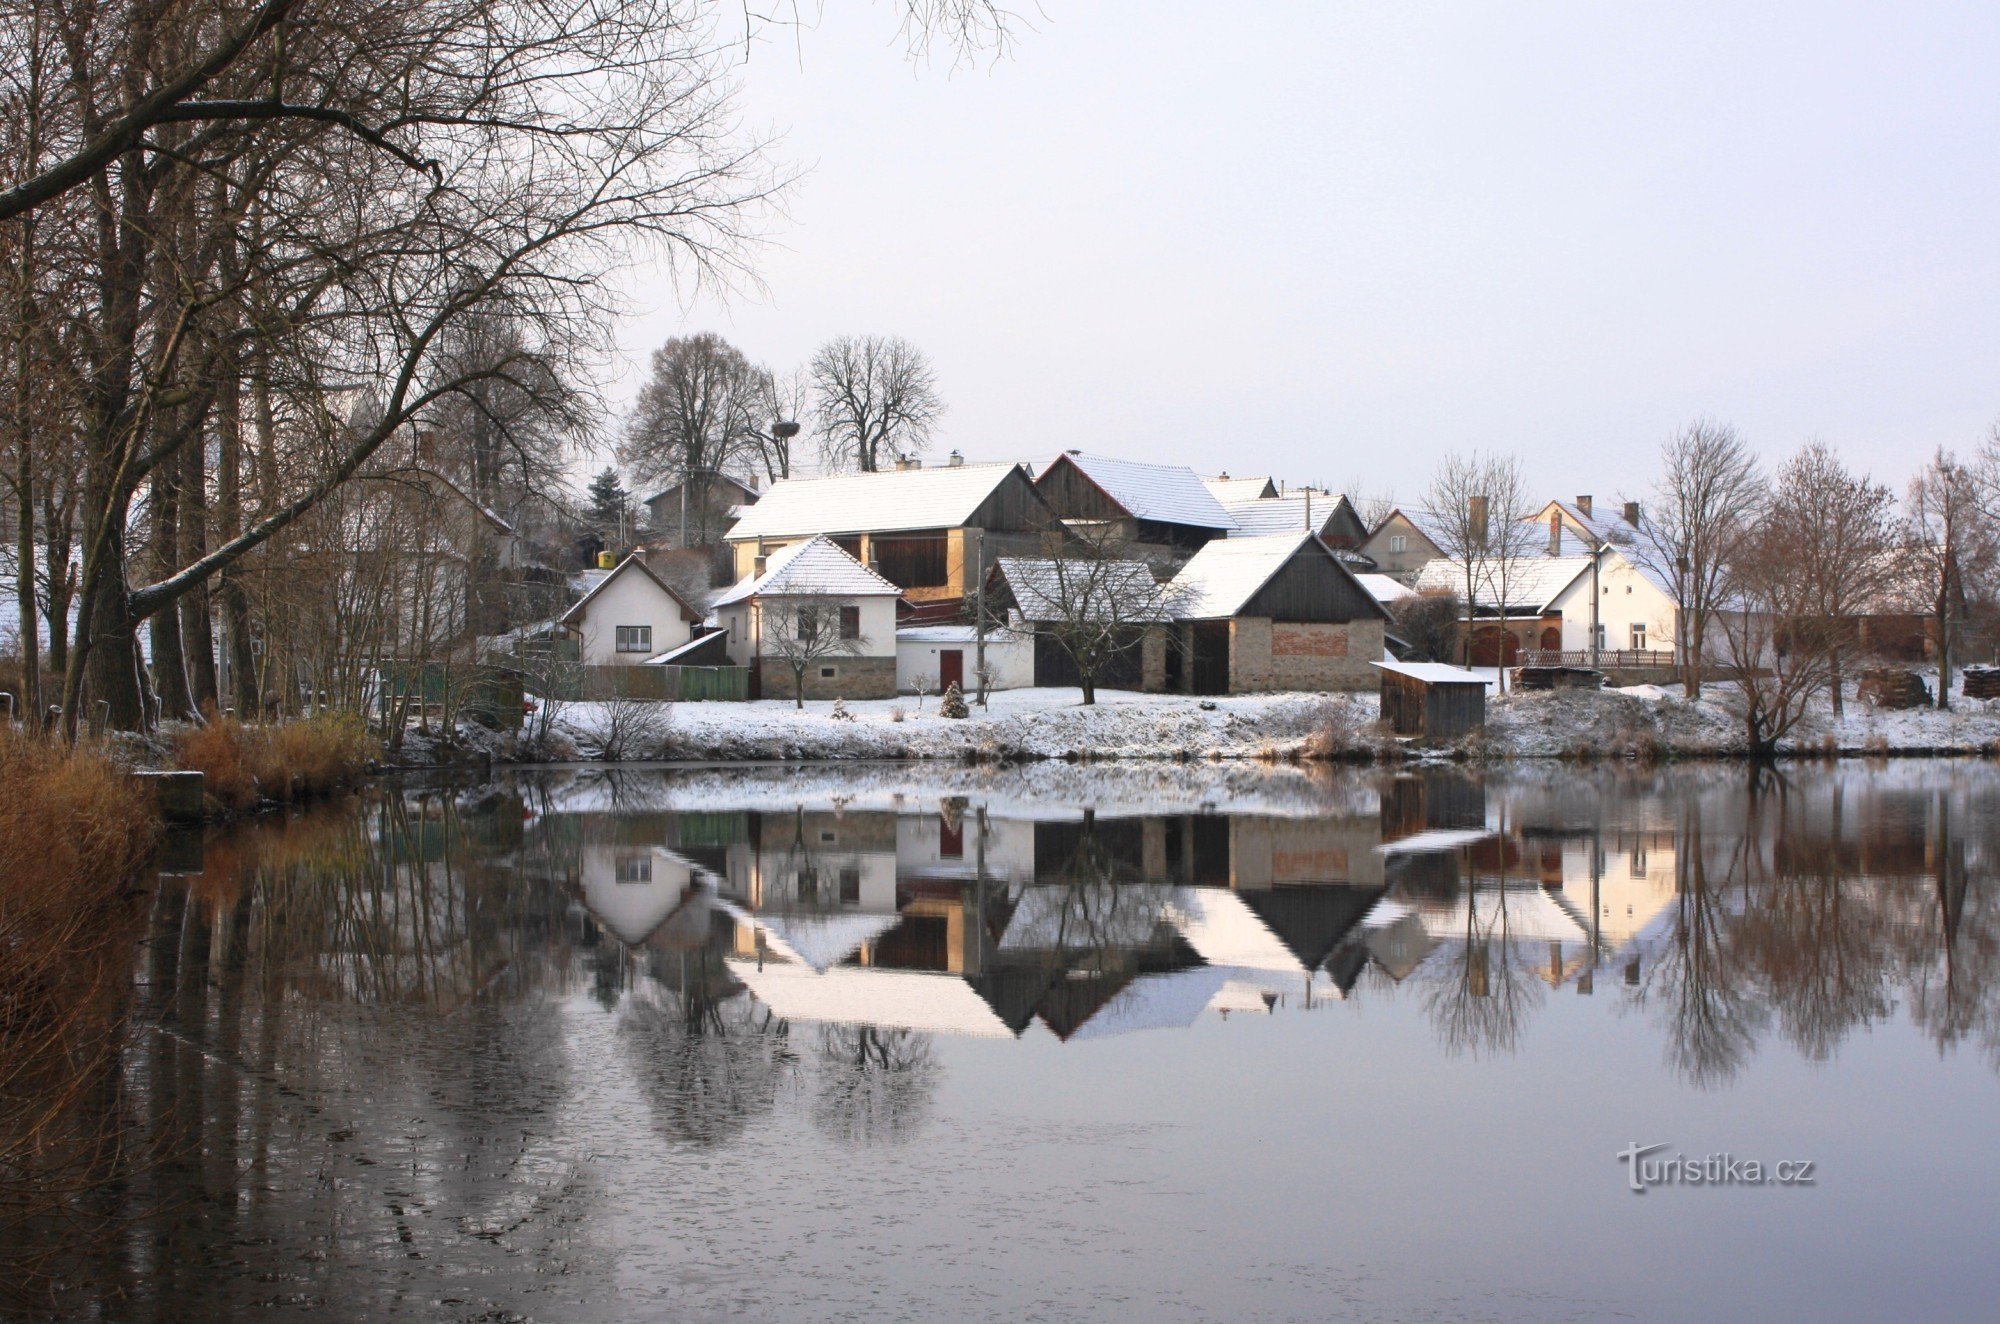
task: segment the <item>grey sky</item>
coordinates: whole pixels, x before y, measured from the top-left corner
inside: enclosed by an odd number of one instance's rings
[[[790,365],[835,332],[900,333],[932,354],[950,407],[936,453],[1043,457],[1065,446],[1417,495],[1437,455],[1470,446],[1517,450],[1549,492],[1638,490],[1662,435],[1697,412],[1731,420],[1768,457],[1817,434],[1897,488],[1934,444],[1972,447],[2000,411],[2000,175],[2000,7],[1988,5],[1150,5],[1050,0],[1010,59],[970,72],[909,66],[896,43],[894,6],[834,0],[814,31],[756,51],[744,72],[746,120],[783,130],[782,159],[807,168],[757,265],[767,290],[681,306],[663,279],[637,289],[647,313],[624,326],[627,397],[650,347],[679,330],[717,329],[759,360]]]

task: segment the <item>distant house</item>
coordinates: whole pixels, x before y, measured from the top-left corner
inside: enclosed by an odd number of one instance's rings
[[[1577,495],[1572,502],[1553,500],[1524,520],[1549,529],[1549,555],[1562,555],[1569,551],[1585,551],[1604,545],[1630,549],[1638,540],[1642,529],[1640,502],[1625,502],[1616,514],[1599,511],[1591,494]]]
[[[897,631],[897,689],[903,693],[940,693],[954,682],[968,695],[979,688],[977,670],[982,647],[976,626],[964,624],[907,625]],[[1034,684],[1034,640],[1031,633],[1002,628],[987,630],[983,648],[990,689],[1026,688]]]
[[[1074,526],[1109,527],[1131,542],[1185,555],[1236,530],[1236,524],[1202,480],[1186,467],[1110,458],[1071,451],[1061,454],[1036,477],[1035,485],[1064,522]]]
[[[1631,667],[1664,667],[1674,665],[1678,611],[1667,588],[1656,576],[1612,547],[1594,554],[1526,557],[1517,562],[1507,580],[1504,604],[1494,575],[1484,572],[1476,582],[1470,620],[1473,665],[1515,665],[1523,650],[1569,654],[1572,662],[1587,660],[1593,649],[1592,628],[1596,627],[1595,653],[1602,664]],[[1426,566],[1415,581],[1418,592],[1448,592],[1465,597],[1465,572],[1462,562],[1439,558]]]
[[[1177,574],[1168,589],[1175,614],[1183,621],[1185,647],[1168,660],[1170,674],[1184,651],[1183,685],[1173,687],[1209,694],[1297,690],[1373,690],[1377,674],[1370,664],[1381,660],[1386,612],[1331,548],[1316,536],[1301,532],[1267,537],[1234,537],[1206,544]]]
[[[897,605],[903,594],[898,586],[854,558],[829,537],[815,536],[753,562],[753,572],[717,598],[713,610],[733,663],[751,668],[750,697],[796,697],[794,672],[784,659],[782,642],[797,614],[825,607],[842,639],[852,644],[854,650],[815,658],[806,670],[803,698],[892,698],[897,691]]]
[[[695,639],[702,619],[699,612],[634,554],[605,575],[560,618],[560,623],[579,638],[581,661],[588,666],[640,665],[662,654],[675,652]]]
[[[754,477],[746,480],[718,472],[703,472],[671,484],[642,500],[654,542],[680,548],[707,546],[721,540],[746,508],[757,503],[762,495]]]
[[[1030,554],[1059,523],[1021,465],[1010,464],[960,464],[780,481],[727,532],[737,580],[752,575],[756,560],[821,535],[901,590],[911,603],[952,603],[963,599],[982,571],[1002,555]]]
[[[1400,507],[1391,511],[1360,544],[1357,550],[1374,563],[1379,571],[1407,582],[1414,579],[1427,563],[1446,555],[1444,536],[1433,513],[1416,507]]]

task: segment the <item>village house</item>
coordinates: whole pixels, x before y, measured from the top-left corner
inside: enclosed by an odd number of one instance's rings
[[[969,624],[908,625],[897,630],[897,689],[906,694],[940,693],[955,683],[968,695],[980,688],[978,670],[983,650],[989,691],[1034,686],[1034,638],[1030,633],[1005,627],[989,627],[982,643],[977,626]]]
[[[746,479],[715,471],[694,473],[642,499],[651,540],[676,548],[701,547],[720,541],[744,511],[762,497],[755,476]]]
[[[560,624],[579,639],[580,662],[590,666],[632,666],[674,657],[701,634],[701,614],[636,555],[627,557],[601,579],[560,618]]]
[[[955,464],[779,481],[726,533],[737,581],[754,574],[756,561],[811,538],[824,536],[900,590],[909,602],[927,606],[948,617],[978,583],[982,569],[1001,556],[1032,553],[1058,521],[1020,464]]]
[[[1208,542],[1236,531],[1236,524],[1201,479],[1188,467],[1109,458],[1071,450],[1059,456],[1037,476],[1034,484],[1063,522],[1080,531],[1106,532],[1174,566]]]
[[[903,590],[860,562],[829,537],[816,536],[753,560],[751,573],[717,598],[713,610],[733,664],[750,668],[750,698],[797,698],[795,671],[786,655],[799,653],[798,637],[822,629],[837,630],[838,646],[812,656],[802,681],[804,699],[868,699],[893,697],[897,691],[897,609]]]
[[[1444,538],[1433,513],[1416,507],[1398,507],[1387,514],[1356,548],[1380,572],[1411,583],[1428,563],[1445,555]]]
[[[1183,644],[1168,661],[1170,688],[1179,655],[1184,652],[1183,687],[1195,693],[1210,694],[1303,690],[1374,690],[1378,676],[1370,664],[1383,657],[1383,632],[1387,613],[1331,548],[1315,535],[1296,532],[1266,537],[1233,537],[1208,543],[1177,573],[1168,590],[1174,613],[1180,619]]]
[[[1589,555],[1533,556],[1517,559],[1507,573],[1503,605],[1497,572],[1482,566],[1474,584],[1469,624],[1462,618],[1461,629],[1472,629],[1472,666],[1535,664],[1592,665],[1625,669],[1671,669],[1676,662],[1677,607],[1657,578],[1616,549],[1608,546]],[[1454,594],[1463,601],[1466,591],[1464,563],[1440,557],[1422,569],[1415,586],[1419,592]]]

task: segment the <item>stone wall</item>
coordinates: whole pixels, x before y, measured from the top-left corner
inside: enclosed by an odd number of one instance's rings
[[[1378,620],[1360,620],[1344,623],[1275,623],[1266,618],[1239,618],[1231,622],[1230,653],[1230,691],[1237,693],[1331,690],[1376,690],[1379,674],[1371,664],[1383,656],[1383,623]]]
[[[830,700],[837,697],[852,700],[894,698],[897,694],[895,658],[838,656],[817,661],[806,669],[804,697],[809,700]],[[794,699],[794,677],[791,668],[780,659],[768,658],[761,659],[762,697],[768,699]],[[836,674],[830,678],[820,675],[825,669],[832,669]]]

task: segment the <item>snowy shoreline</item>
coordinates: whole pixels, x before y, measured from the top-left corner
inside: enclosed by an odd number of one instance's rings
[[[866,760],[985,762],[1307,760],[1728,759],[1748,757],[1728,686],[1710,686],[1696,704],[1658,686],[1620,690],[1532,692],[1489,697],[1487,728],[1453,745],[1423,746],[1381,732],[1376,695],[1302,693],[1209,698],[1100,690],[1097,704],[1085,708],[1075,688],[1000,691],[965,719],[942,718],[935,698],[851,702],[837,718],[830,703],[809,703],[802,712],[787,701],[663,705],[658,726],[622,752],[624,762],[723,763]],[[2000,756],[2000,708],[1960,699],[1955,710],[1878,710],[1851,699],[1837,720],[1823,702],[1778,750],[1788,757]],[[576,703],[559,715],[553,749],[527,750],[492,732],[466,732],[476,756],[511,762],[601,761],[609,704]]]

